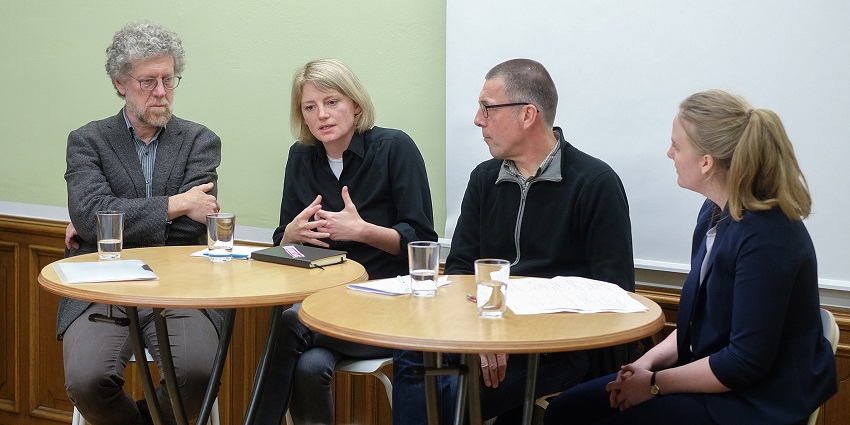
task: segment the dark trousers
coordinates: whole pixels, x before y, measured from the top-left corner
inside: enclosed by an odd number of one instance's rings
[[[66,389],[70,398],[87,422],[95,424],[135,425],[143,423],[137,404],[123,388],[125,365],[133,354],[128,328],[105,323],[90,322],[87,317],[93,313],[107,314],[107,305],[93,304],[70,325],[63,338],[63,353]],[[185,409],[190,418],[197,415],[210,377],[219,338],[214,326],[201,310],[185,309],[165,309],[174,366]],[[144,343],[162,371],[151,308],[138,308]],[[155,393],[167,424],[175,422],[162,372],[160,384]],[[112,314],[117,317],[126,317],[123,308],[115,306]],[[148,367],[142,358],[139,367]]]
[[[413,368],[422,367],[423,361],[422,352],[405,350],[395,350],[394,355],[393,409],[393,423],[397,425],[414,425],[427,423],[425,400],[424,379],[412,375]],[[480,390],[482,418],[488,419],[510,411],[521,405],[524,401],[527,370],[527,355],[514,354],[509,356],[505,378],[496,389],[481,385]],[[536,395],[543,395],[565,390],[579,382],[588,369],[588,361],[585,352],[541,354],[538,372]],[[440,424],[450,424],[452,420],[457,393],[457,376],[438,377]],[[458,354],[443,354],[443,360],[446,365],[457,365],[460,361]]]
[[[274,337],[274,346],[269,363],[266,377],[258,404],[255,423],[265,425],[279,425],[289,406],[295,424],[334,424],[335,415],[331,383],[336,362],[342,357],[369,358],[388,357],[393,353],[391,349],[366,345],[337,339],[312,331],[300,322],[297,315],[301,304],[297,304],[283,312],[279,326],[279,334]]]
[[[696,394],[692,393],[672,394],[655,397],[623,411],[610,408],[609,395],[604,386],[616,379],[616,373],[577,385],[552,399],[545,412],[544,425],[643,425],[647,424],[658,425],[719,425],[710,418],[705,399],[711,394]],[[798,425],[805,425],[805,421]]]

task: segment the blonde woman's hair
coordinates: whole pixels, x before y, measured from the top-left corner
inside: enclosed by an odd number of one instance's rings
[[[690,140],[699,155],[712,155],[720,170],[727,173],[729,197],[728,204],[730,213],[734,219],[740,221],[745,210],[755,211],[771,209],[778,206],[789,219],[799,220],[808,216],[811,211],[811,199],[806,180],[800,169],[791,143],[780,119],[776,113],[767,109],[753,109],[747,101],[740,97],[721,90],[709,90],[691,95],[681,103],[679,117]]]
[[[361,112],[354,117],[355,133],[361,133],[371,129],[374,125],[375,116],[374,107],[368,93],[354,73],[345,65],[336,59],[321,59],[309,62],[295,72],[292,82],[290,124],[292,135],[296,140],[305,145],[315,145],[319,142],[310,131],[303,118],[301,107],[301,98],[304,85],[308,83],[315,85],[320,91],[335,90],[349,97],[361,108]]]

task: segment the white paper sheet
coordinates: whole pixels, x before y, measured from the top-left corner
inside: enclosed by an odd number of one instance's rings
[[[410,275],[396,277],[346,285],[349,289],[381,294],[388,295],[396,295],[411,294]],[[436,286],[441,287],[451,283],[447,276],[439,276]]]
[[[249,259],[252,252],[265,248],[266,247],[244,246],[237,246],[239,245],[233,247],[232,256],[233,259]],[[207,257],[209,249],[205,248],[195,252],[189,255],[192,256],[202,256]]]
[[[599,312],[637,312],[648,311],[645,306],[630,296],[628,292],[616,285],[605,282],[578,277],[566,277],[560,276],[551,279],[537,278],[511,279],[508,284],[507,305],[515,314],[536,314],[560,312],[594,313]]]
[[[63,283],[69,284],[91,282],[158,280],[156,275],[143,261],[135,259],[133,260],[116,260],[92,262],[73,262],[55,263],[53,266]]]

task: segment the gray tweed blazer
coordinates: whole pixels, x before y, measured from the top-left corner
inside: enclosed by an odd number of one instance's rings
[[[123,247],[128,248],[149,246],[206,244],[206,225],[182,216],[168,223],[167,218],[168,197],[186,191],[199,184],[214,182],[216,186],[209,194],[217,195],[217,167],[220,163],[221,139],[206,127],[174,116],[160,134],[154,167],[151,198],[146,198],[145,181],[132,137],[126,126],[123,115],[120,110],[116,116],[87,124],[69,134],[67,145],[65,179],[67,183],[69,216],[78,233],[80,248],[69,253],[73,255],[96,252],[96,210],[116,210],[125,212]],[[63,297],[60,301],[57,317],[57,338],[60,339],[69,326],[92,303]],[[223,317],[221,310],[205,310],[218,331]]]

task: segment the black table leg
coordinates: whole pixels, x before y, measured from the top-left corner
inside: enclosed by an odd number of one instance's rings
[[[137,363],[142,385],[146,400],[153,422],[158,425],[163,424],[162,413],[158,403],[155,390],[150,372],[147,364],[145,351],[144,349],[145,345],[142,339],[137,308],[133,307],[127,306],[125,310],[130,323],[128,329]]]
[[[212,373],[200,410],[197,421],[197,425],[206,425],[212,409],[215,400],[218,394],[225,362],[227,356],[232,333],[236,309],[226,309],[223,322]]]
[[[266,343],[255,375],[250,398],[244,422],[245,425],[249,425],[253,424],[258,402],[262,392],[262,387],[266,377],[266,373],[271,352],[274,347],[275,342],[283,307],[282,305],[273,306]]]
[[[164,316],[165,310],[161,308],[154,308],[153,311],[159,354],[162,365],[162,372],[169,394],[169,398],[177,425],[188,425],[188,422],[180,393],[174,368],[173,361],[168,334],[166,321]]]

